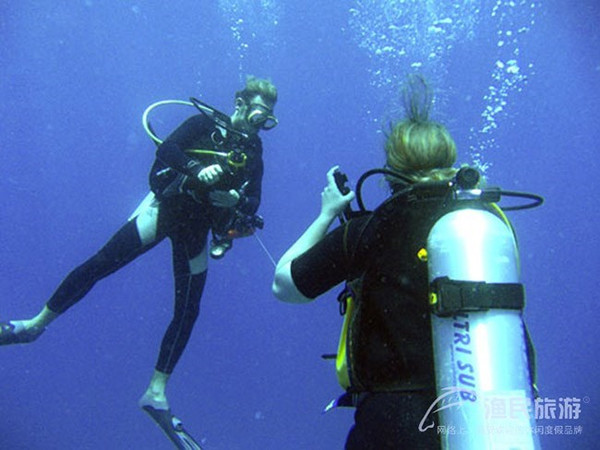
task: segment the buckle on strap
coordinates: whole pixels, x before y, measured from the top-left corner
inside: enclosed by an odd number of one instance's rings
[[[520,283],[493,283],[451,280],[447,277],[439,277],[432,282],[430,288],[430,306],[433,313],[441,317],[451,316],[461,312],[484,311],[491,309],[503,309],[522,310],[525,305],[525,297],[524,286]]]

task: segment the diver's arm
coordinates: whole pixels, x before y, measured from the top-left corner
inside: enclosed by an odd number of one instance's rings
[[[196,175],[199,181],[205,184],[210,185],[214,184],[214,183],[218,182],[223,174],[223,168],[218,164],[214,164],[202,168]],[[198,162],[199,166],[202,165]]]
[[[179,145],[173,142],[165,142],[159,146],[156,152],[156,157],[170,168],[185,175],[192,177],[197,177],[204,167],[197,161],[185,154]]]
[[[294,259],[302,254],[321,240],[326,234],[329,227],[335,218],[335,215],[330,217],[321,213],[294,244],[285,252],[276,265],[274,280],[272,286],[272,292],[279,300],[291,303],[305,303],[312,300],[301,293],[294,282],[291,271],[291,264]]]
[[[291,264],[293,260],[311,248],[325,236],[330,226],[337,217],[353,199],[355,195],[352,191],[345,195],[338,190],[333,174],[339,168],[335,165],[327,174],[328,183],[322,193],[322,202],[320,214],[295,243],[286,251],[277,264],[272,289],[274,295],[280,300],[295,303],[301,303],[311,301],[299,291],[294,283],[291,272]]]
[[[208,120],[201,115],[197,115],[189,118],[167,137],[163,143],[158,146],[156,153],[156,157],[169,167],[185,175],[196,178],[205,167],[205,166],[195,159],[186,154],[184,150],[191,148],[205,135],[210,132]]]
[[[255,214],[260,204],[263,172],[262,147],[259,139],[253,146],[252,151],[256,152],[256,156],[252,160],[252,169],[249,174],[247,180],[237,189],[221,190],[217,190],[210,192],[209,196],[213,205],[218,207],[227,208],[235,208],[244,214],[251,216]],[[208,184],[212,184],[217,181],[224,171],[219,165],[215,166],[209,166],[203,169],[198,176],[201,182]],[[213,170],[218,170],[218,177],[212,180],[203,178],[204,173]]]

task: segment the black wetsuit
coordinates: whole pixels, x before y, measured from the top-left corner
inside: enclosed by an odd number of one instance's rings
[[[144,222],[135,217],[129,220],[107,243],[98,253],[72,271],[60,285],[47,303],[48,308],[57,313],[63,313],[83,297],[97,281],[111,274],[168,237],[172,242],[175,289],[175,305],[173,318],[164,336],[156,366],[157,370],[168,374],[172,372],[186,345],[199,312],[199,305],[206,278],[206,264],[194,263],[205,250],[208,232],[216,223],[220,226],[231,217],[231,210],[212,206],[208,198],[208,193],[213,190],[243,189],[243,195],[236,207],[241,213],[251,215],[257,211],[260,201],[263,169],[261,140],[256,136],[234,142],[230,132],[225,140],[212,121],[201,115],[190,118],[174,131],[158,148],[156,154],[157,158],[150,173],[150,185],[157,199],[153,202],[156,219]],[[228,151],[235,146],[247,155],[246,166],[232,171],[222,157],[211,155],[192,155],[183,151],[190,149],[201,149]],[[219,162],[227,173],[213,186],[202,186],[197,179],[198,173],[205,167]]]
[[[432,340],[427,298],[428,290],[427,265],[418,259],[417,253],[425,244],[427,233],[435,219],[432,214],[436,207],[406,205],[405,209],[387,222],[372,214],[353,219],[332,231],[313,247],[292,262],[291,272],[294,283],[302,294],[313,299],[345,280],[360,280],[349,325],[347,349],[351,387],[347,391],[355,395],[355,423],[348,435],[346,449],[358,450],[373,449],[436,449],[440,446],[436,431],[419,432],[419,424],[435,397],[435,381],[432,350]]]

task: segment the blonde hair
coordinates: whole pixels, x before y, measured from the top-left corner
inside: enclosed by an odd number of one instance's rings
[[[245,88],[241,91],[236,92],[235,97],[240,97],[247,101],[251,100],[255,95],[260,95],[269,105],[272,109],[274,107],[277,101],[278,97],[277,89],[270,80],[258,78],[253,76],[247,76]]]
[[[385,142],[386,164],[389,168],[402,174],[416,181],[439,180],[451,178],[457,171],[451,167],[456,161],[457,156],[455,143],[447,130],[442,124],[429,120],[429,112],[433,100],[431,91],[423,78],[418,76],[412,76],[403,89],[406,118],[392,126]],[[392,177],[388,181],[393,182]]]

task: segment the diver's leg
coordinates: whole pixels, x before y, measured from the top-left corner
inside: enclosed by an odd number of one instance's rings
[[[107,243],[98,253],[76,268],[66,277],[40,312],[31,319],[10,321],[5,323],[0,323],[0,345],[31,342],[37,338],[51,322],[85,296],[96,282],[116,271],[158,243],[164,236],[157,233],[158,202],[155,202],[123,226]]]
[[[182,354],[191,334],[193,326],[199,313],[199,305],[206,278],[207,268],[207,255],[206,244],[209,226],[202,211],[197,208],[197,204],[186,205],[184,201],[183,204],[173,204],[164,218],[169,230],[168,234],[172,241],[175,288],[175,310],[173,318],[163,338],[157,363],[151,380],[144,394],[139,401],[139,406],[150,416],[177,448],[189,450],[201,450],[200,446],[186,430],[179,419],[171,413],[166,395],[166,387],[172,372]]]
[[[191,238],[192,242],[177,238],[173,238],[173,259],[175,279],[175,309],[173,318],[163,338],[158,359],[152,379],[145,393],[140,400],[140,405],[147,401],[155,405],[162,405],[162,409],[168,409],[168,403],[166,397],[166,387],[169,377],[182,354],[188,341],[199,312],[200,299],[204,288],[207,272],[206,230],[197,237]]]
[[[180,262],[181,251],[176,251],[179,246],[174,243],[175,269],[175,283],[176,295],[174,316],[163,339],[157,364],[148,388],[140,400],[138,404],[155,422],[178,449],[193,450],[201,450],[201,446],[187,431],[180,420],[172,414],[166,395],[166,389],[169,378],[187,343],[199,311],[199,304],[206,278],[207,256],[205,247],[198,256],[186,260],[185,269]]]
[[[148,208],[133,219],[127,222],[108,242],[98,253],[71,272],[58,288],[47,304],[48,309],[56,313],[61,314],[76,303],[89,292],[96,282],[108,276],[126,265],[137,257],[157,244],[165,236],[160,236],[158,232],[158,203]]]
[[[115,272],[156,245],[166,236],[159,232],[158,225],[159,203],[156,201],[148,205],[137,215],[126,223],[107,243],[97,254],[71,272],[58,288],[47,304],[48,309],[55,313],[61,314],[76,303],[89,292],[96,282]]]

